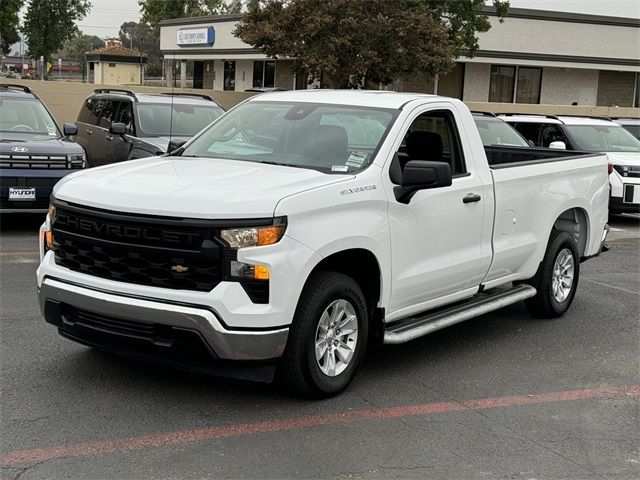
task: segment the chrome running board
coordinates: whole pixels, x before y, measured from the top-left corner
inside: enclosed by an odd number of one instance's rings
[[[535,288],[529,285],[521,284],[511,288],[490,293],[480,293],[468,300],[434,312],[429,312],[424,315],[402,319],[386,326],[384,334],[384,344],[398,344],[406,342],[452,325],[459,323],[535,296],[537,292]]]

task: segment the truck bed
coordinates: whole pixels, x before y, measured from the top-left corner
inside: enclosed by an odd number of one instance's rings
[[[492,146],[485,146],[484,148],[489,165],[491,169],[507,168],[512,167],[566,160],[598,155],[592,152],[569,151],[560,149],[540,148],[518,147]]]

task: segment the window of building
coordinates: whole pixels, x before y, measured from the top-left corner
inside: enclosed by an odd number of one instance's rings
[[[275,61],[254,61],[253,72],[253,88],[271,87],[275,87]]]
[[[540,104],[540,98],[542,75],[542,68],[532,67],[520,67],[512,66],[492,65],[491,69],[489,99],[490,102],[511,103],[521,103]]]
[[[228,90],[235,90],[236,65],[236,61],[224,61],[223,86],[223,90],[227,91]]]
[[[509,103],[513,103],[513,98],[515,79],[515,73],[516,67],[512,66],[508,66],[492,65],[490,77],[489,102]]]
[[[518,67],[516,95],[516,103],[540,104],[541,81],[542,77],[542,68],[522,67]]]
[[[636,73],[635,95],[635,101],[634,105],[636,108],[640,107],[640,74]]]

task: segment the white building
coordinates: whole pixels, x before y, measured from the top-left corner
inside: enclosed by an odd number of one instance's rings
[[[640,20],[636,19],[512,8],[504,23],[500,23],[493,9],[489,7],[485,10],[493,26],[489,31],[479,35],[479,49],[473,58],[460,57],[453,71],[436,79],[416,77],[397,81],[391,88],[399,90],[432,93],[456,97],[468,102],[488,102],[569,105],[573,104],[630,107],[640,107]],[[291,61],[269,59],[231,34],[240,15],[175,19],[161,22],[160,46],[166,60],[177,60],[181,67],[182,79],[186,78],[186,62],[193,62],[193,88],[242,91],[254,87],[307,88],[305,79],[295,77]]]

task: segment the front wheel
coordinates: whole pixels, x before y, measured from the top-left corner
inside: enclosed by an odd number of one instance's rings
[[[580,265],[576,243],[572,235],[566,232],[554,230],[551,235],[545,256],[535,276],[529,283],[538,290],[536,296],[526,301],[526,305],[534,315],[545,318],[555,318],[564,314],[571,304],[575,295],[579,279]]]
[[[282,361],[281,372],[287,385],[294,393],[313,398],[322,398],[338,394],[346,388],[352,380],[361,362],[366,348],[368,333],[368,321],[365,297],[357,283],[351,277],[335,272],[316,272],[309,280],[302,293],[290,331],[289,338]]]

